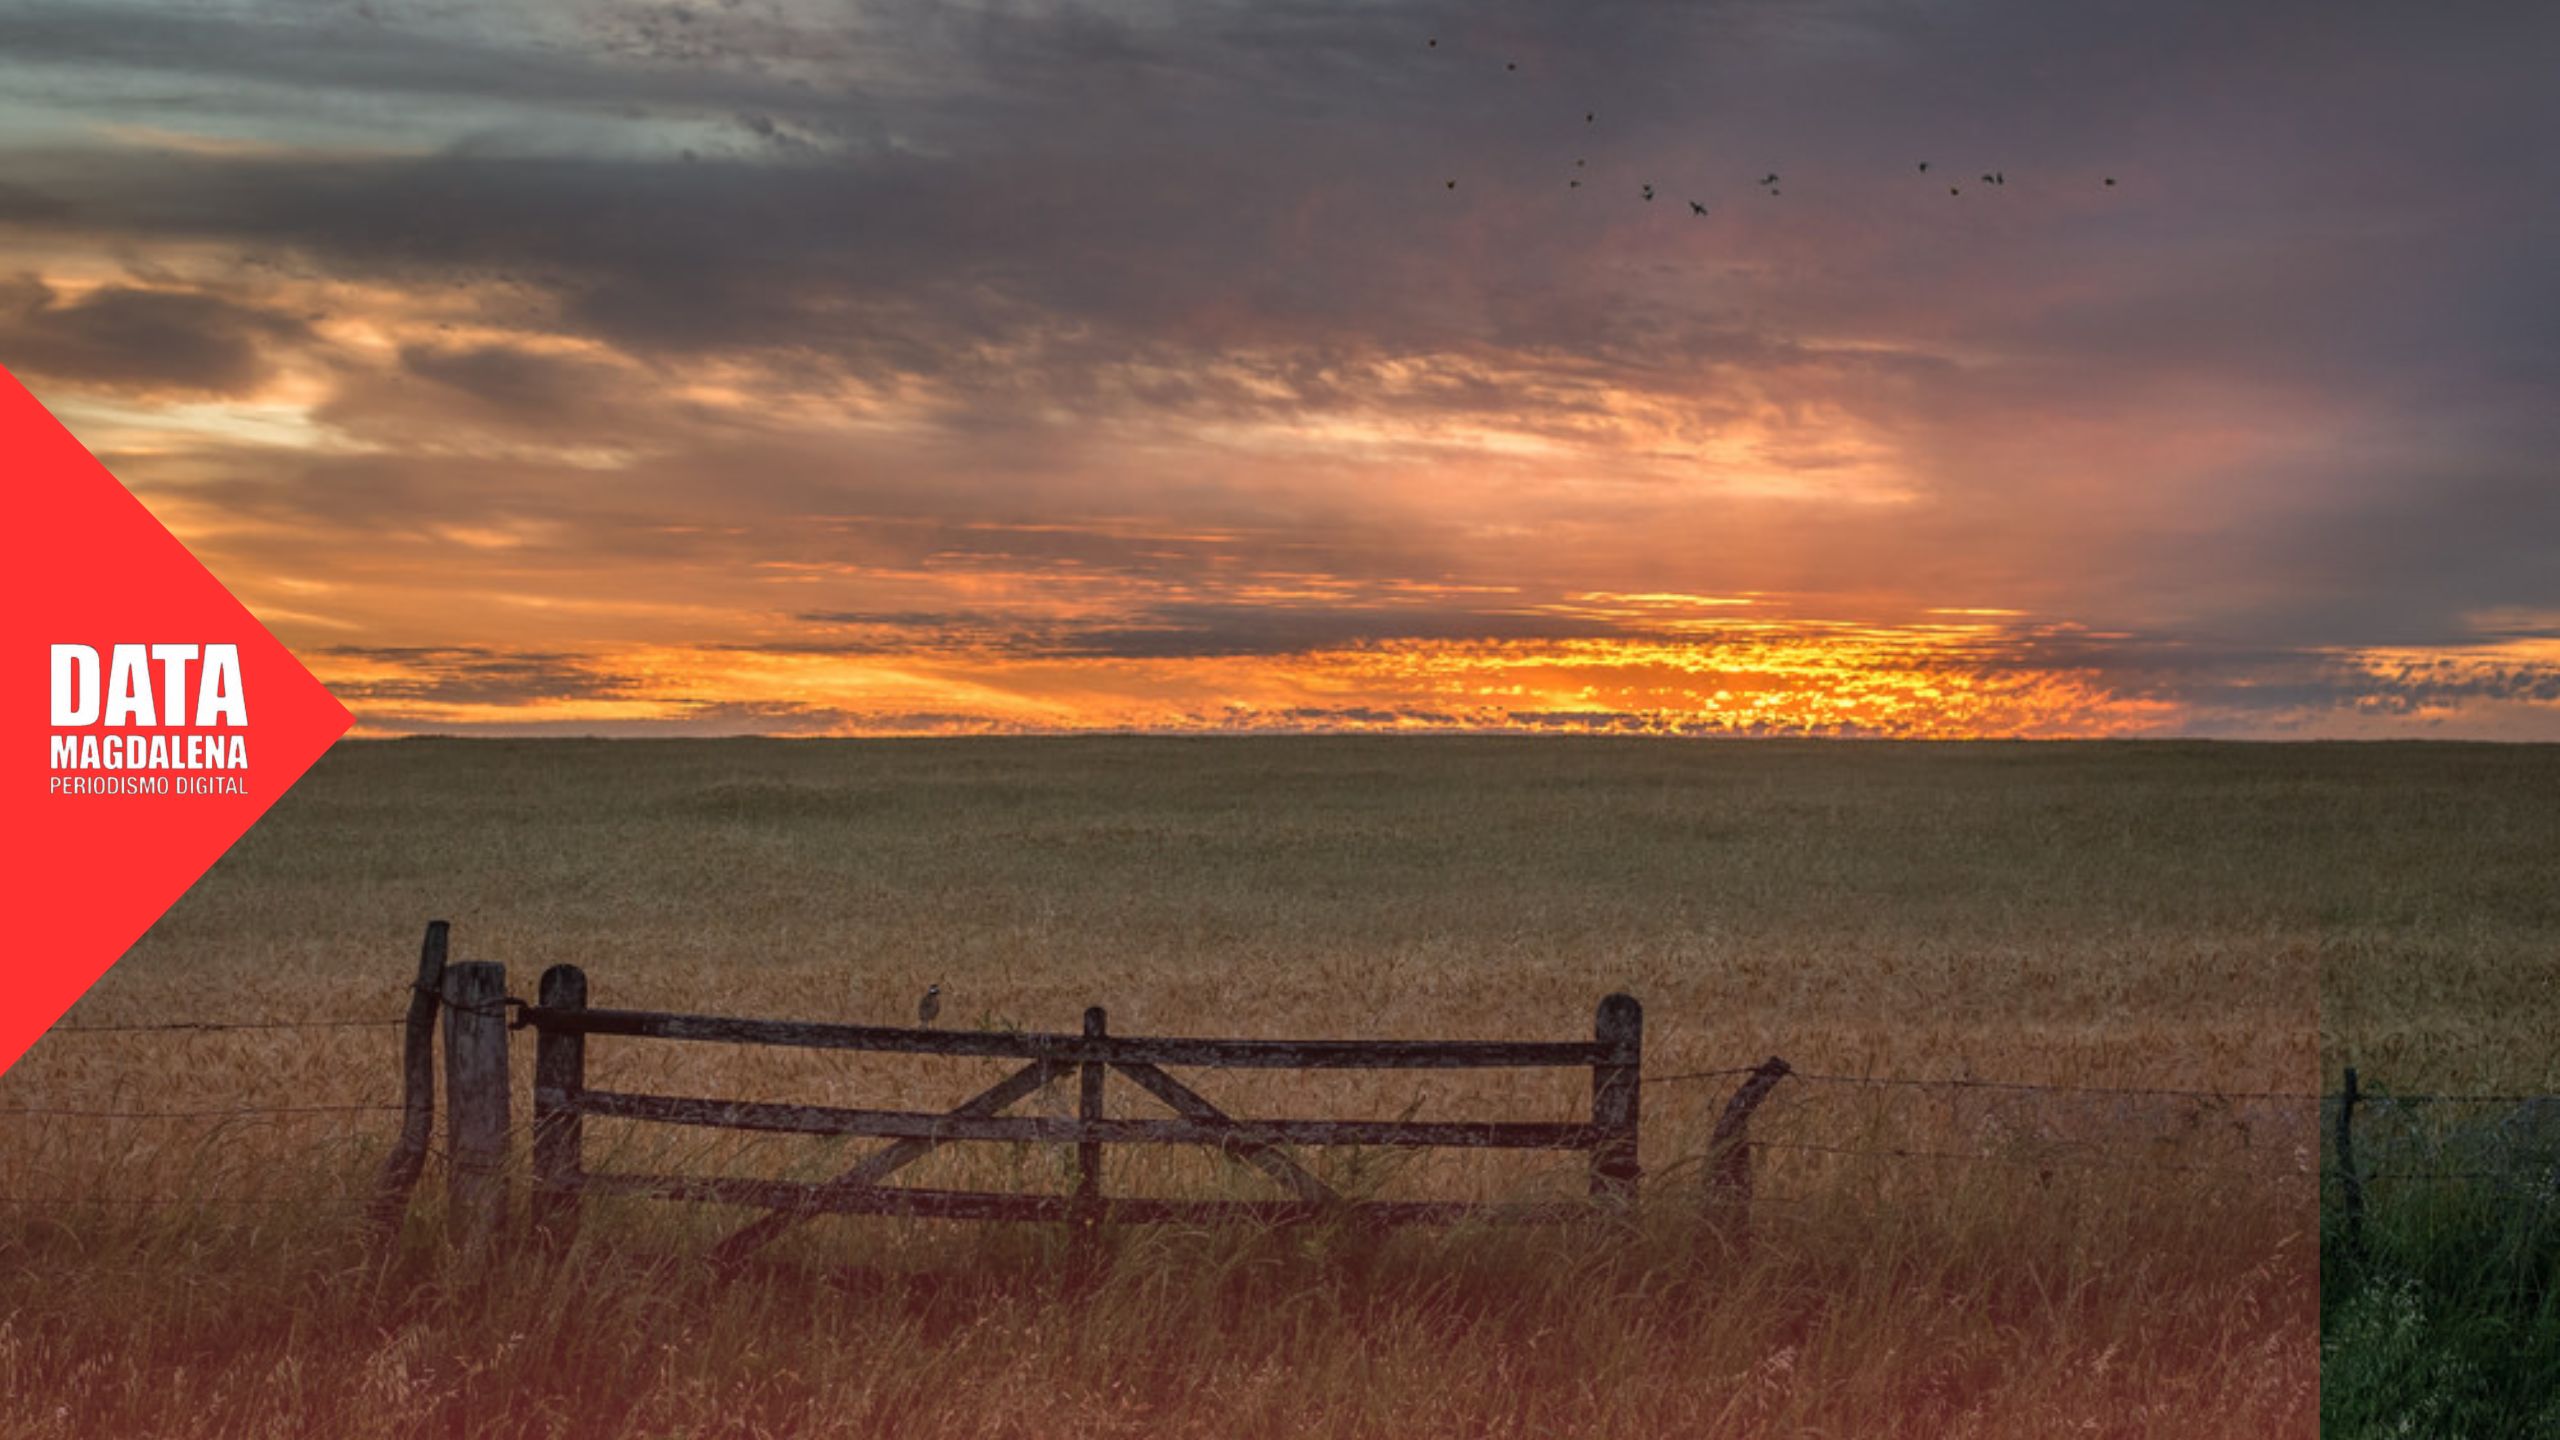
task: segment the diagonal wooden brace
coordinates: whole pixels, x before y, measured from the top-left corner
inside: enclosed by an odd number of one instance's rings
[[[1275,1146],[1257,1142],[1234,1142],[1223,1148],[1264,1171],[1301,1201],[1325,1205],[1341,1204],[1343,1196]],[[1114,1067],[1187,1120],[1197,1123],[1229,1122],[1232,1118],[1210,1101],[1157,1066],[1149,1063],[1121,1063]]]
[[[821,1199],[876,1185],[946,1143],[943,1139],[926,1137],[901,1140],[877,1150],[839,1176],[817,1188],[813,1195]],[[1016,1072],[948,1112],[952,1117],[992,1117],[1041,1089],[1063,1073],[1063,1068],[1041,1059]],[[723,1240],[712,1255],[720,1265],[733,1265],[816,1211],[775,1211],[750,1223]]]

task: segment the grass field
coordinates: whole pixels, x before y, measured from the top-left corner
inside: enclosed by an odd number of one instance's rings
[[[2337,1184],[2323,1195],[2324,1433],[2348,1438],[2454,1434],[2481,1439],[2560,1436],[2560,1195],[2560,1106],[2509,1101],[2397,1103],[2390,1097],[2560,1093],[2560,803],[2560,753],[2545,747],[2464,756],[2468,772],[2441,768],[2406,778],[2397,805],[2412,820],[2375,839],[2376,892],[2332,917],[2323,937],[2323,1039],[2330,1084],[2351,1063],[2376,1101],[2363,1108],[2357,1169],[2370,1176],[2361,1243],[2351,1243]]]
[[[1096,1002],[1121,1033],[1579,1039],[1610,989],[1645,1000],[1650,1074],[1746,1065],[1775,1052],[1808,1072],[2249,1091],[2314,1091],[2345,1046],[2382,1046],[2412,1074],[2461,1003],[2408,1004],[2410,964],[2493,978],[2551,949],[2554,751],[2471,747],[1742,743],[1346,738],[892,742],[392,742],[341,746],[164,919],[74,1014],[75,1023],[397,1014],[423,920],[451,918],[458,957],[505,960],[520,993],[548,963],[584,965],[600,1004],[895,1022],[938,979],[949,1024],[1069,1029]],[[40,1435],[1540,1435],[2307,1435],[2317,1432],[2320,1359],[2315,1109],[2305,1103],[1784,1084],[1757,1131],[1779,1147],[1761,1152],[1757,1246],[1733,1255],[1694,1222],[1695,1163],[1728,1081],[1648,1085],[1640,1233],[1119,1233],[1095,1261],[1037,1230],[836,1219],[805,1226],[745,1283],[720,1284],[697,1257],[732,1214],[636,1204],[599,1212],[569,1255],[460,1266],[433,1243],[433,1182],[398,1253],[368,1252],[346,1213],[394,1117],[332,1114],[230,1122],[0,1122],[0,1194],[195,1197],[185,1206],[22,1204],[0,1218],[0,1433]],[[0,1082],[0,1107],[355,1103],[396,1094],[390,1030],[52,1036]],[[980,1065],[596,1041],[597,1082],[756,1098],[947,1106],[992,1073]],[[1197,1077],[1240,1114],[1575,1118],[1588,1079],[1380,1075]],[[1508,1198],[1578,1184],[1552,1161],[1316,1159],[1365,1193]],[[834,1152],[801,1141],[722,1144],[596,1127],[601,1151],[734,1170],[819,1172]],[[1058,1156],[978,1145],[936,1157],[917,1180],[1055,1186]],[[1114,1155],[1115,1188],[1251,1190],[1203,1158]],[[2363,1010],[2320,1011],[2324,974]]]

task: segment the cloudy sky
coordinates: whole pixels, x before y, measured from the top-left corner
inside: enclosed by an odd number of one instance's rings
[[[1429,727],[1918,734],[2560,737],[2560,86],[2560,7],[2492,4],[1796,0],[852,4],[839,0],[376,0],[339,4],[0,0],[0,363],[37,393],[357,711],[366,730],[615,733]]]

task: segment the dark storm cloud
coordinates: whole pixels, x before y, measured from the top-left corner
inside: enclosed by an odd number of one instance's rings
[[[498,29],[482,39],[166,11],[35,10],[0,20],[0,45],[29,60],[333,88],[603,106],[683,117],[752,100],[739,124],[759,136],[792,124],[835,145],[813,163],[506,155],[451,143],[441,154],[358,160],[26,156],[80,220],[109,231],[196,233],[302,248],[325,264],[417,264],[538,274],[563,288],[596,332],[647,346],[882,347],[881,361],[947,356],[971,335],[1036,334],[1063,321],[1110,323],[1109,343],[1325,338],[1398,347],[1466,335],[1512,346],[1613,343],[1588,277],[1554,264],[1621,222],[1565,210],[1530,178],[1586,149],[1623,168],[1648,149],[1693,168],[1676,128],[1732,132],[1732,173],[1689,178],[1724,195],[1746,171],[1807,156],[1809,200],[1850,208],[1919,146],[2020,152],[2020,181],[2045,193],[2087,186],[2101,161],[2151,166],[2141,183],[2185,206],[2224,205],[2234,289],[2145,294],[2158,275],[2134,269],[2111,317],[2101,296],[2019,317],[1996,290],[1978,295],[1984,311],[2061,346],[2197,357],[2191,326],[2299,363],[2357,351],[2327,343],[2377,317],[2415,327],[2448,313],[2436,286],[2380,283],[2375,267],[2453,240],[2532,282],[2527,239],[2495,222],[2552,212],[2530,182],[2549,165],[2522,145],[2503,184],[2430,148],[2481,123],[2535,119],[2494,77],[2526,73],[2528,49],[2460,7],[2407,15],[2377,6],[2206,7],[1979,5],[1932,11],[1877,5],[1544,6],[1200,7],[1130,12],[1071,6],[973,12],[907,5],[829,23],[653,9],[591,24],[687,34],[689,64],[626,63],[661,53],[644,42],[586,54]],[[2153,211],[2112,233],[2083,222],[2073,252],[2117,258],[2191,234],[2194,217]],[[2277,209],[2308,203],[2322,219],[2359,217],[2317,249],[2283,244]],[[1796,276],[1811,303],[1877,304],[1879,290],[1854,273]],[[897,98],[900,144],[848,142],[885,93]],[[2468,210],[2458,236],[2391,216],[2450,202]],[[1500,162],[1451,203],[1425,177]],[[1940,257],[1922,237],[1884,279],[1921,278]],[[1587,135],[1565,122],[1604,94],[1611,128]],[[721,88],[788,62],[801,68],[743,98]],[[2203,104],[2196,134],[2172,131],[2167,101]],[[1869,236],[1815,232],[1815,254],[1855,252]],[[1821,80],[1805,100],[1762,107],[1770,90]],[[1445,31],[1449,48],[1425,56],[1416,38]]]
[[[1155,585],[1106,618],[1066,621],[956,605],[882,621],[817,600],[842,646],[944,643],[1101,660],[1288,654],[1382,641],[1650,633],[1487,604],[1250,603],[1257,571],[1508,579],[1538,543],[1598,583],[2017,600],[2143,633],[2125,641],[2038,640],[2135,693],[2250,706],[2350,703],[2355,693],[2535,700],[2542,679],[2348,674],[2319,657],[2334,647],[2463,643],[2493,610],[2560,610],[2560,268],[2560,105],[2547,81],[2560,10],[2483,4],[1622,3],[1005,5],[563,4],[422,9],[31,6],[0,13],[0,61],[24,110],[0,113],[0,241],[86,257],[188,254],[199,281],[0,291],[0,362],[99,389],[241,392],[292,347],[331,379],[313,418],[347,443],[320,456],[207,453],[188,495],[282,534],[506,532],[507,581],[667,562],[1118,576]],[[331,349],[310,338],[287,290],[336,282],[451,307],[456,338]],[[1680,467],[1852,485],[1882,449],[1908,492],[1894,508],[1786,511],[1661,479]],[[1347,418],[1400,432],[1281,452],[1268,441]],[[1412,434],[1499,426],[1509,447],[1430,455]],[[1446,470],[1436,505],[1370,482],[1404,464]],[[896,396],[897,422],[827,427],[839,399]],[[707,372],[770,404],[723,409],[680,390]],[[453,657],[439,673],[456,686],[543,685]],[[189,147],[159,135],[195,119],[227,143]]]
[[[951,373],[984,344],[1030,345],[997,372],[1068,401],[1098,359],[1268,344],[1348,357],[1461,343],[1571,355],[1620,377],[1699,360],[1700,314],[1652,315],[1574,263],[1621,222],[1561,208],[1528,178],[1575,151],[1661,149],[1694,166],[1680,125],[1740,132],[1733,148],[1845,171],[1834,187],[1900,171],[1912,112],[1930,112],[1957,147],[2044,154],[2078,186],[2115,157],[2138,156],[2176,206],[2231,207],[2221,285],[2162,285],[2134,249],[2182,241],[2147,217],[2114,233],[2078,225],[2069,251],[2124,262],[2124,287],[2026,313],[1923,236],[1887,261],[1862,229],[1813,232],[1806,260],[1863,261],[1790,276],[1793,310],[1892,314],[1896,284],[1956,282],[1958,304],[2016,340],[2124,365],[2408,365],[2375,352],[2483,310],[2384,276],[2451,238],[2521,281],[2541,270],[2509,221],[2552,209],[2532,192],[2412,162],[2479,103],[2481,68],[2515,65],[2451,13],[2425,25],[2362,8],[2255,7],[2245,20],[2126,7],[1981,6],[1926,20],[1893,6],[1522,7],[1447,11],[1201,8],[1124,20],[1080,7],[957,18],[911,7],[832,27],[767,18],[739,26],[719,65],[672,66],[448,38],[413,54],[394,30],[46,11],[13,22],[27,53],[110,66],[265,73],[288,81],[693,111],[670,87],[727,81],[786,55],[821,76],[769,81],[745,124],[840,137],[812,163],[484,154],[469,148],[373,160],[26,157],[23,166],[82,229],[222,237],[305,252],[318,263],[521,276],[556,289],[592,333],[650,351],[811,348],[866,373]],[[2165,138],[2146,92],[2190,86],[2227,131]],[[852,143],[847,137],[901,64],[903,145]],[[2380,93],[2356,87],[2390,46],[2465,62],[2459,83],[2412,62]],[[2279,204],[2356,222],[2325,232],[2320,249],[2284,245]],[[1495,155],[1504,163],[1451,204],[1424,177]],[[2453,236],[2386,216],[2452,200],[2477,220]],[[1595,141],[1561,125],[1595,91],[1608,95],[1612,127]],[[2035,256],[1974,235],[1983,259],[2037,280]],[[2253,63],[2274,101],[2243,111],[2226,92]],[[1754,104],[1788,80],[1827,82],[1819,103]],[[1862,227],[1883,220],[1858,192],[1820,195]],[[2298,153],[2271,153],[2297,125],[2337,127]],[[1415,54],[1415,36],[1446,30],[1447,52]],[[677,29],[700,37],[724,24],[709,10]],[[1507,52],[1530,58],[1526,77],[1493,66]]]
[[[412,346],[401,349],[400,362],[409,374],[443,385],[486,405],[554,414],[565,405],[582,403],[598,384],[594,374],[600,367],[557,360],[501,345],[454,349]]]
[[[2472,700],[2549,703],[2560,700],[2560,666],[2492,663],[2462,666],[2424,657],[2391,663],[2379,673],[2365,672],[2352,687],[2354,694],[2335,698],[2365,701],[2399,714]]]
[[[415,97],[434,102],[497,100],[623,108],[642,103],[723,107],[771,105],[807,92],[734,69],[632,67],[542,41],[532,33],[498,31],[484,38],[383,21],[380,15],[434,18],[393,5],[334,8],[319,5],[226,11],[210,6],[100,4],[15,6],[0,15],[0,54],[21,65],[44,66],[55,87],[67,90],[117,72],[175,76],[228,88],[189,97],[188,107],[256,109],[289,105],[292,97],[338,94]],[[178,108],[178,101],[157,88],[144,102],[151,108]],[[841,95],[828,103],[840,115],[856,107]]]
[[[605,719],[475,718],[461,722],[433,709],[407,710],[396,704],[367,706],[364,723],[370,729],[417,735],[461,734],[477,737],[550,738],[617,738],[761,735],[815,735],[843,733],[859,723],[886,732],[965,730],[977,723],[975,717],[923,711],[877,716],[782,702],[728,702],[705,700],[674,705],[667,714],[628,720]]]
[[[821,629],[854,631],[853,638],[804,643],[778,640],[770,648],[788,652],[895,653],[925,646],[994,650],[1053,659],[1192,659],[1291,656],[1365,645],[1474,640],[1668,639],[1669,633],[1581,618],[1511,609],[1376,602],[1354,605],[1196,602],[1140,605],[1124,615],[1102,622],[1026,622],[1018,617],[917,612],[898,613],[818,612],[795,617]]]
[[[301,322],[210,295],[106,286],[67,300],[32,275],[0,280],[0,357],[28,373],[125,390],[227,393],[246,390],[272,373],[271,347],[307,337]]]
[[[316,418],[352,434],[393,445],[460,428],[542,436],[571,443],[650,443],[664,439],[688,412],[653,393],[653,376],[635,367],[493,343],[462,345],[414,343],[400,346],[393,368],[345,370],[329,400],[315,410]]]
[[[548,700],[606,697],[628,692],[638,678],[600,668],[592,658],[553,652],[500,651],[484,646],[426,647],[378,646],[336,646],[321,652],[335,660],[366,662],[398,672],[386,678],[343,679],[331,688],[346,699],[377,703],[367,708],[395,710],[408,703],[431,702],[441,705],[521,704]]]
[[[1433,610],[1414,607],[1287,607],[1231,603],[1154,606],[1136,613],[1131,623],[1090,628],[1063,639],[1061,653],[1069,656],[1143,659],[1295,654],[1386,642],[1515,639],[1625,638],[1628,632],[1618,627],[1563,617],[1491,610]]]

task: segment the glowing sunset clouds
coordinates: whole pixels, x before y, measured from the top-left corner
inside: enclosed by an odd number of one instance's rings
[[[501,3],[298,8],[121,0],[0,15],[0,356],[348,700],[367,730],[883,732],[1076,728],[1480,728],[1661,733],[2439,735],[2560,739],[2560,295],[2547,264],[2560,198],[2543,135],[2560,122],[2532,57],[2560,42],[2560,17],[2514,6],[1881,4],[1015,7]],[[2008,183],[1950,196],[1939,177],[1997,169]]]

